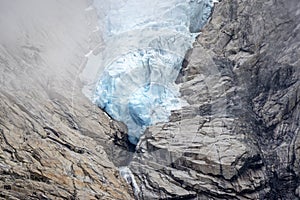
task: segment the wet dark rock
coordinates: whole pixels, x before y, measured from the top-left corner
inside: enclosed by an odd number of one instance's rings
[[[299,103],[300,73],[299,69],[300,45],[299,27],[300,21],[300,3],[296,0],[288,1],[262,0],[256,1],[224,0],[216,5],[211,20],[204,28],[194,44],[194,48],[189,52],[185,59],[183,68],[177,80],[181,85],[182,98],[190,104],[178,111],[173,111],[170,122],[150,127],[142,138],[138,145],[138,152],[130,165],[140,185],[142,199],[166,198],[201,199],[296,199],[299,195],[299,124],[300,108]]]

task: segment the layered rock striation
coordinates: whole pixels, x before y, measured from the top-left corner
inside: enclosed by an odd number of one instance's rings
[[[90,51],[94,55],[102,46],[101,27],[98,23],[96,14],[91,7],[91,2],[81,1],[45,1],[29,0],[25,2],[2,2],[0,8],[0,28],[0,52],[0,199],[208,199],[300,199],[300,181],[299,90],[299,51],[300,6],[298,0],[223,0],[215,6],[211,19],[203,29],[193,46],[188,52],[183,63],[183,67],[177,79],[180,87],[181,98],[189,104],[181,109],[173,111],[168,122],[149,127],[141,138],[135,149],[129,145],[124,124],[114,121],[82,94],[81,90],[88,81],[87,77],[95,75],[83,70],[87,61],[84,54]],[[124,176],[131,180],[136,195],[127,183],[121,178],[116,166],[129,164],[125,171],[131,176]]]
[[[294,199],[299,198],[299,98],[299,73],[299,47],[300,43],[299,28],[300,3],[296,0],[290,1],[261,0],[257,1],[223,0],[215,6],[211,20],[203,29],[183,63],[183,68],[177,80],[181,85],[181,97],[187,101],[189,105],[172,112],[169,123],[162,123],[148,128],[138,144],[136,153],[130,167],[135,176],[140,187],[140,199]]]
[[[86,1],[46,1],[31,0],[27,1],[1,1],[0,11],[0,118],[0,199],[123,199],[133,199],[133,192],[119,174],[118,170],[110,160],[105,150],[112,148],[115,135],[127,130],[120,124],[113,121],[102,111],[91,103],[81,92],[82,84],[79,80],[78,75],[86,62],[85,54],[99,42],[97,35],[93,30],[96,25],[96,14],[88,10],[90,3]]]

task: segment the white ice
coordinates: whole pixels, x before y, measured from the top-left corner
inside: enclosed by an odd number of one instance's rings
[[[94,93],[94,102],[102,108],[112,117],[117,120],[122,121],[127,125],[130,143],[136,144],[147,126],[160,122],[167,121],[171,111],[181,107],[181,101],[179,97],[178,87],[175,83],[176,78],[181,67],[184,55],[191,46],[196,34],[205,23],[209,16],[213,4],[213,0],[145,0],[141,1],[131,0],[119,0],[111,1],[103,0],[93,1],[100,19],[99,26],[104,32],[103,40],[105,45],[100,54],[98,73],[99,78]]]

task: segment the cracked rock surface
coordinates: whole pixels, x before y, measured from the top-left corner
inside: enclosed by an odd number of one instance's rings
[[[107,150],[113,146],[114,137],[127,130],[122,125],[110,120],[101,110],[93,106],[91,102],[81,93],[81,84],[78,80],[78,74],[86,61],[84,55],[99,42],[92,29],[96,22],[95,13],[84,11],[91,3],[87,1],[46,1],[30,0],[28,1],[11,1],[1,2],[0,11],[0,25],[1,29],[0,38],[0,151],[0,199],[133,199],[132,191],[119,174],[118,170],[108,157]]]
[[[80,91],[83,86],[78,77],[86,62],[85,53],[100,46],[102,40],[99,31],[95,30],[97,17],[93,10],[88,9],[92,2],[86,1],[57,1],[19,0],[17,7],[14,1],[1,2],[0,13],[0,35],[0,199],[134,199],[133,191],[120,176],[115,165],[129,165],[139,187],[137,199],[300,199],[300,137],[299,133],[300,109],[300,67],[300,35],[300,4],[298,0],[223,0],[215,6],[211,19],[197,38],[192,49],[187,54],[177,81],[181,89],[181,97],[189,103],[180,110],[173,111],[168,123],[162,123],[149,127],[139,141],[135,153],[125,140],[127,131],[124,124],[111,120],[106,114],[92,104]]]
[[[215,6],[211,21],[205,26],[194,44],[193,49],[189,51],[183,64],[183,68],[177,80],[181,85],[182,98],[190,104],[181,109],[173,112],[169,122],[150,127],[142,137],[137,147],[137,151],[130,165],[140,187],[140,199],[290,199],[298,199],[299,195],[299,153],[300,91],[299,72],[300,40],[299,32],[300,16],[300,3],[296,0],[286,1],[278,0],[223,0]]]

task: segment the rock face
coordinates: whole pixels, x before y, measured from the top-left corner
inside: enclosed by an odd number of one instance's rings
[[[190,104],[179,110],[173,111],[169,122],[151,126],[141,138],[134,152],[126,140],[126,128],[123,124],[113,121],[103,112],[92,104],[81,92],[83,86],[78,77],[86,62],[84,54],[101,45],[102,38],[96,28],[96,15],[89,7],[92,2],[80,1],[49,1],[27,0],[1,2],[0,13],[0,35],[0,199],[134,199],[132,190],[119,175],[116,165],[126,165],[130,161],[129,167],[134,175],[138,186],[137,199],[300,199],[300,136],[299,132],[300,110],[300,67],[300,35],[300,4],[298,0],[223,0],[215,6],[211,20],[203,29],[193,47],[187,54],[176,83],[180,84],[182,98]]]
[[[300,3],[296,0],[286,1],[266,0],[224,0],[216,5],[210,21],[204,28],[194,44],[193,49],[189,51],[183,64],[183,68],[177,80],[181,85],[182,98],[190,104],[182,109],[173,112],[169,122],[150,127],[142,137],[137,147],[137,151],[130,165],[140,187],[140,199],[295,199],[300,197],[300,186],[299,179],[300,171],[299,162],[300,152],[299,148],[300,96],[300,84],[299,80],[300,72],[300,38],[299,33],[300,25]]]
[[[11,1],[1,2],[0,11],[0,71],[0,192],[0,199],[133,199],[133,192],[121,177],[105,151],[113,146],[113,141],[115,136],[125,130],[122,125],[110,120],[108,116],[90,102],[81,92],[82,85],[78,80],[78,74],[86,61],[84,55],[98,43],[97,36],[93,31],[96,21],[96,14],[84,10],[91,4],[86,1],[46,1],[30,0],[28,1]]]

